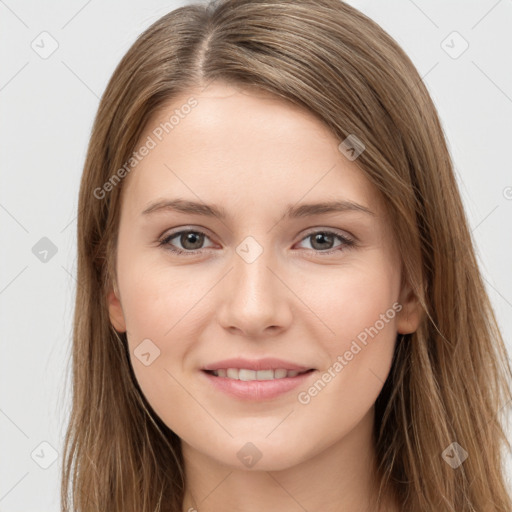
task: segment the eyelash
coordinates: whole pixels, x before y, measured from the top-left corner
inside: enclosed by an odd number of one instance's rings
[[[332,235],[342,241],[342,244],[336,248],[322,251],[311,249],[315,254],[320,256],[327,255],[331,255],[334,253],[342,251],[355,246],[356,242],[352,239],[338,233],[326,230],[311,231],[301,239],[300,243],[313,235],[317,234]],[[205,251],[207,249],[185,250],[171,246],[170,241],[182,234],[187,233],[194,233],[202,235],[209,238],[207,234],[199,230],[181,230],[183,231],[176,232],[164,237],[163,239],[159,240],[158,246],[164,247],[171,252],[177,255],[192,256],[199,254]]]

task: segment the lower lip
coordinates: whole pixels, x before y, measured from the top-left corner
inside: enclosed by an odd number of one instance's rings
[[[205,371],[200,371],[209,381],[213,386],[231,396],[247,400],[260,401],[272,399],[292,390],[306,381],[316,371],[311,371],[292,377],[262,381],[245,381],[223,377],[217,377]]]

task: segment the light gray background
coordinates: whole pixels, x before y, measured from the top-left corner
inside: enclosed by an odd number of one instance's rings
[[[139,34],[162,15],[185,3],[174,1],[30,1],[0,0],[0,116],[1,177],[0,206],[2,261],[0,268],[1,387],[0,392],[0,512],[59,511],[60,456],[69,403],[69,381],[66,376],[70,347],[75,287],[77,194],[90,131],[99,100],[117,63]],[[395,0],[386,2],[354,0],[349,2],[372,18],[393,36],[413,60],[435,101],[446,133],[477,248],[482,272],[509,350],[512,337],[512,171],[508,152],[512,139],[512,81],[511,64],[512,36],[512,0],[451,1]],[[42,263],[31,249],[45,236],[57,247],[57,254]],[[59,43],[56,51],[44,60],[30,45],[49,50],[51,42],[42,32],[46,31]],[[467,51],[453,58],[464,46],[451,32],[456,31],[469,43]],[[40,466],[51,463],[52,448],[41,443],[49,443],[60,455],[46,470]]]

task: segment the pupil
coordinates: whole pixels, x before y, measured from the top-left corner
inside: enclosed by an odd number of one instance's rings
[[[324,233],[320,233],[314,236],[314,240],[313,247],[315,247],[315,244],[319,242],[321,243],[327,241],[327,243],[332,242],[333,237]],[[325,247],[320,246],[319,248],[321,249],[325,249],[327,247],[323,246]]]
[[[202,241],[202,236],[204,236],[197,233],[188,233],[183,235],[182,234],[181,241],[182,245],[187,249],[193,250],[199,248],[200,248]],[[188,246],[189,243],[191,243],[192,247]]]

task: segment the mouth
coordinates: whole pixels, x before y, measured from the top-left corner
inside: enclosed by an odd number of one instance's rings
[[[254,358],[238,358],[223,359],[207,364],[200,369],[210,387],[239,400],[260,401],[271,400],[281,396],[288,395],[295,388],[302,385],[306,385],[316,371],[314,368],[294,362],[274,357]]]
[[[228,379],[244,381],[265,381],[278,380],[287,378],[291,378],[308,373],[313,372],[315,369],[310,369],[302,371],[282,369],[271,369],[257,370],[233,368],[221,368],[214,370],[202,370],[205,372],[215,377],[227,378]]]
[[[291,391],[299,386],[308,384],[316,369],[296,370],[290,370],[285,368],[265,369],[254,370],[243,368],[218,368],[208,370],[203,368],[200,373],[203,374],[211,387],[235,399],[253,402],[258,402],[276,399],[282,396],[288,396]]]

